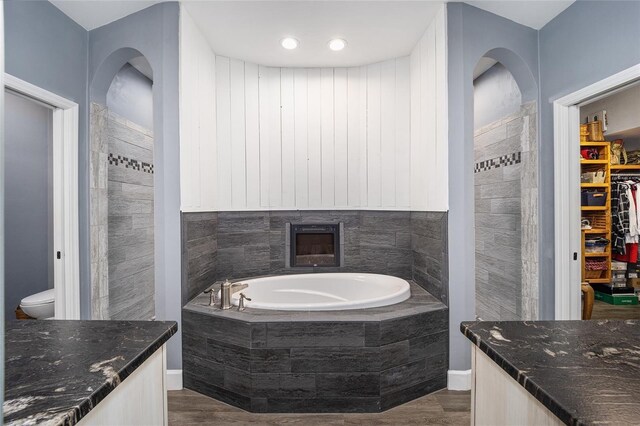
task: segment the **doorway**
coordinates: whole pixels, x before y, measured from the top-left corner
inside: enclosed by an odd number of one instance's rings
[[[66,99],[5,73],[4,79],[7,102],[5,117],[13,122],[7,128],[6,140],[7,146],[7,180],[6,193],[8,197],[4,208],[9,214],[6,220],[5,227],[8,237],[5,242],[6,269],[5,286],[8,290],[5,318],[13,318],[19,300],[30,293],[53,288],[55,319],[80,319],[78,224],[78,105]]]
[[[584,210],[581,191],[583,175],[582,167],[588,162],[595,164],[600,158],[582,159],[580,127],[582,106],[586,115],[596,111],[587,111],[587,106],[605,98],[621,88],[640,80],[640,64],[639,64],[584,88],[564,97],[554,101],[554,152],[555,244],[555,320],[581,319],[581,284],[583,280],[585,258],[584,253],[582,217]],[[599,162],[609,170],[610,161],[608,157],[609,151],[608,147],[599,151],[607,160]],[[610,281],[612,276],[608,274],[597,277]],[[611,176],[606,174],[604,184],[610,183]],[[605,198],[613,201],[609,191]],[[587,210],[594,207],[587,201]],[[588,184],[597,182],[583,182]]]

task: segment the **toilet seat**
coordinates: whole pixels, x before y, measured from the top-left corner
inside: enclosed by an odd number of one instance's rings
[[[54,289],[50,289],[45,291],[34,294],[26,297],[21,301],[20,306],[36,306],[49,304],[54,303],[55,297],[55,293]]]

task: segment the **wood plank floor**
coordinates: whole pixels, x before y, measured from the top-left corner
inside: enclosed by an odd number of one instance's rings
[[[599,300],[595,300],[591,319],[640,319],[640,305],[631,305],[627,306],[623,305],[612,305]]]
[[[249,413],[190,390],[168,391],[169,419],[169,426],[218,425],[228,426],[233,425],[287,425],[322,426],[342,425],[346,426],[359,425],[386,425],[393,426],[416,425],[470,425],[470,392],[460,392],[444,390],[434,393],[381,413],[371,414],[259,414]]]

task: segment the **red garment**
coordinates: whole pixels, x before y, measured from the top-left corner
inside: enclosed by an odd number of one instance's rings
[[[623,254],[614,254],[613,259],[624,262],[636,264],[638,260],[638,243],[627,243],[626,246],[626,254],[622,255]]]

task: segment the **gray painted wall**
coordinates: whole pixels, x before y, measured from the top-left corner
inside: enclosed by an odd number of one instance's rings
[[[469,343],[462,335],[458,328],[460,321],[475,320],[474,251],[474,225],[473,134],[473,71],[479,59],[498,47],[514,52],[508,59],[495,57],[510,70],[521,88],[524,102],[537,99],[536,83],[538,79],[538,36],[537,31],[463,3],[449,3],[447,7],[448,31],[449,160],[449,252],[454,254],[454,261],[449,262],[450,322],[450,370],[467,370],[471,366]]]
[[[540,212],[540,297],[541,319],[554,318],[554,221],[553,132],[553,108],[552,101],[634,65],[640,63],[640,1],[577,1],[539,31],[540,55],[541,100],[540,109],[540,163],[544,170],[540,175],[540,205],[545,207]],[[593,56],[584,54],[586,48],[596,56],[598,60],[593,60]],[[585,25],[586,21],[598,25]]]
[[[103,71],[113,64],[110,60],[125,48],[135,49],[147,59],[153,70],[153,130],[155,138],[154,154],[155,188],[154,202],[155,248],[155,276],[156,318],[181,321],[181,257],[179,151],[179,100],[178,63],[179,7],[176,2],[158,4],[89,32],[89,79],[92,99],[103,103],[112,79],[124,63],[118,65],[111,75],[104,75]],[[181,339],[175,336],[168,343],[168,369],[181,368]]]
[[[516,112],[519,110],[522,103],[522,97],[516,81],[508,70],[502,64],[498,63],[474,80],[474,129],[478,129]]]
[[[79,104],[79,178],[80,272],[81,314],[82,318],[88,318],[90,313],[89,221],[89,155],[87,130],[88,108],[87,74],[88,44],[88,33],[48,1],[4,1],[5,31],[5,72],[71,100]]]
[[[6,141],[5,146],[4,172],[5,178],[4,194],[6,203],[5,216],[5,243],[7,248],[5,262],[5,316],[7,320],[15,319],[15,310],[22,298],[48,289],[53,287],[53,269],[52,176],[52,113],[51,109],[12,93],[5,93],[5,104],[4,128]]]
[[[125,64],[115,76],[107,93],[106,101],[106,105],[109,110],[147,129],[153,129],[153,106],[152,81],[129,64]]]

